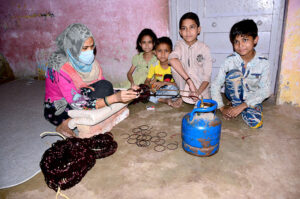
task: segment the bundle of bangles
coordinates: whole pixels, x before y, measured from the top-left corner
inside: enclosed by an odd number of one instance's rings
[[[50,148],[46,150],[42,157],[40,164],[41,170],[45,178],[46,183],[48,187],[58,192],[72,187],[81,181],[81,180],[85,175],[94,165],[97,159],[104,158],[111,155],[116,151],[118,146],[116,141],[114,141],[113,136],[110,132],[106,132],[108,133],[96,135],[90,138],[86,138],[82,139],[73,137],[58,141],[52,144]]]

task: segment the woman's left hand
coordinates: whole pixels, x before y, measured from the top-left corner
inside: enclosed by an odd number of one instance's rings
[[[116,102],[121,102],[125,103],[130,101],[131,100],[135,99],[139,97],[139,93],[132,90],[123,90],[121,91],[120,91],[115,94],[116,98]]]

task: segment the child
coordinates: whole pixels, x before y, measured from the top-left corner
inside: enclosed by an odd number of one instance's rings
[[[177,42],[174,50],[169,57],[169,61],[172,67],[172,72],[176,83],[180,90],[190,90],[190,96],[196,96],[192,98],[183,94],[182,92],[182,99],[181,98],[175,103],[181,104],[183,99],[186,103],[195,104],[199,96],[201,95],[205,98],[210,98],[210,94],[208,85],[210,81],[212,69],[212,62],[209,48],[203,43],[197,40],[197,37],[200,33],[201,29],[199,20],[198,16],[194,13],[188,12],[181,17],[179,24],[179,32],[183,40]]]
[[[128,77],[129,82],[127,81],[116,86],[127,88],[131,87],[133,89],[138,89],[138,85],[144,83],[145,80],[147,76],[147,74],[151,64],[155,64],[157,61],[157,59],[153,51],[157,37],[155,33],[150,29],[143,29],[138,36],[136,43],[136,49],[138,50],[139,54],[135,55],[132,59],[132,65],[127,74],[127,79]]]
[[[227,57],[224,63],[220,69],[215,81],[212,84],[211,92],[212,99],[218,102],[218,107],[222,113],[223,117],[226,119],[236,118],[241,112],[244,121],[252,128],[259,128],[263,126],[262,113],[262,106],[261,104],[263,100],[270,96],[270,90],[269,63],[266,58],[257,54],[254,48],[257,44],[259,39],[257,26],[253,20],[243,20],[233,25],[230,32],[230,40],[233,46],[235,52],[231,55]],[[221,95],[221,87],[225,84],[225,93],[227,97],[231,102],[231,106],[227,108],[224,106]]]
[[[177,88],[171,73],[171,68],[168,64],[168,57],[172,50],[172,41],[167,37],[162,37],[157,40],[157,41],[155,49],[155,53],[159,61],[150,67],[145,84],[149,86],[153,92],[151,93],[157,93],[155,94],[159,96],[150,96],[149,102],[150,101],[156,103],[160,102],[165,103],[173,107],[178,107],[173,102],[174,98],[175,100],[178,94],[177,90]],[[173,90],[171,91],[162,91],[164,90]],[[155,78],[152,80],[153,76]]]

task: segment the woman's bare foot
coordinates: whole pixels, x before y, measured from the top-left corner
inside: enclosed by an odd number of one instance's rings
[[[68,119],[64,121],[58,126],[57,125],[56,132],[57,132],[62,134],[67,137],[76,137],[76,135],[68,126],[68,122],[69,122],[71,118]]]
[[[182,105],[182,101],[183,103],[182,98],[179,98],[175,101],[173,101],[170,99],[169,98],[168,105],[175,108],[180,108]]]

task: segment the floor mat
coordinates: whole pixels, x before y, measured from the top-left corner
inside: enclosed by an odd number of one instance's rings
[[[50,147],[53,142],[60,138],[56,136],[48,136],[41,139],[39,135],[43,132],[48,131],[55,131],[55,127],[45,120],[43,114],[44,88],[44,81],[32,80],[16,80],[5,84],[0,85],[0,91],[1,95],[0,100],[0,168],[0,189],[6,188],[20,184],[28,180],[38,173],[40,172],[39,163],[42,155],[46,149]]]

